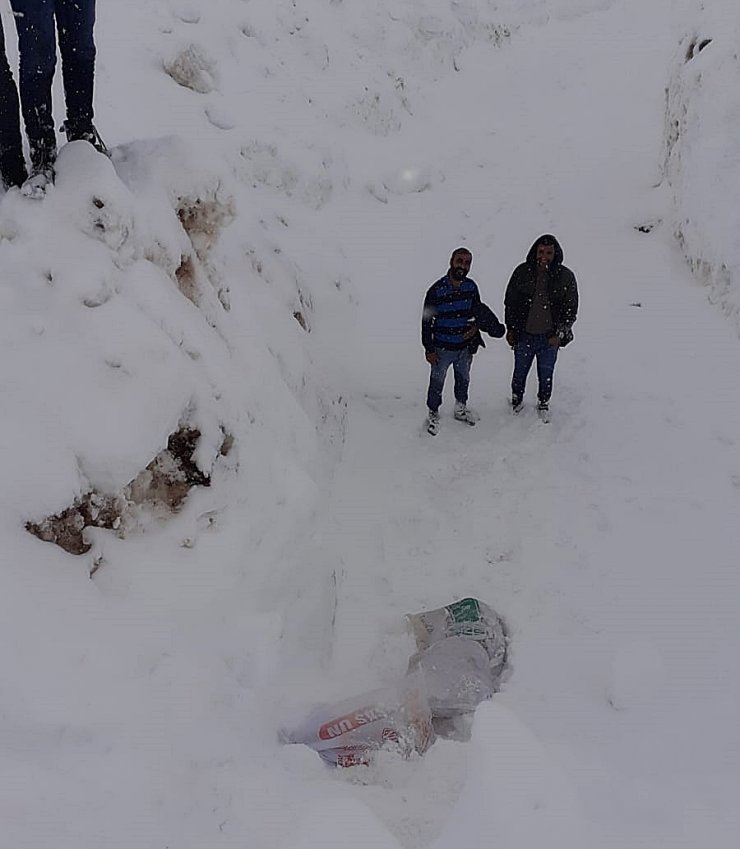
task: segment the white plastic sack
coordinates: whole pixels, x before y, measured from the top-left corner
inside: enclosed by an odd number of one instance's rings
[[[303,744],[315,750],[326,763],[338,766],[356,766],[370,763],[379,748],[392,748],[408,757],[414,752],[423,754],[434,741],[435,728],[443,736],[465,739],[466,728],[477,705],[495,692],[506,661],[507,642],[503,623],[491,608],[474,598],[466,598],[437,610],[407,615],[407,621],[415,637],[418,651],[410,660],[406,678],[396,686],[378,690],[331,705],[322,705],[315,708],[300,726],[281,735],[283,742]]]
[[[375,752],[381,748],[392,748],[407,757],[415,752],[421,754],[427,750],[433,741],[432,717],[428,702],[417,680],[411,677],[398,686],[381,689],[334,704],[317,706],[299,727],[283,734],[285,742],[304,744],[317,751],[325,762],[342,767],[370,764]]]
[[[488,654],[479,642],[468,637],[453,636],[439,641],[412,657],[409,664],[409,672],[421,674],[425,691],[433,717],[450,717],[464,713],[473,712],[480,702],[492,697],[495,690]]]
[[[503,623],[496,613],[487,605],[474,598],[466,598],[441,608],[430,611],[407,615],[406,619],[415,638],[418,651],[422,652],[437,643],[452,637],[465,637],[476,641],[484,648],[489,660],[489,670],[494,679],[498,679],[504,667],[506,660],[507,642]]]

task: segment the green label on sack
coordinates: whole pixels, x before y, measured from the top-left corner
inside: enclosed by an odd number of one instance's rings
[[[454,623],[478,622],[481,618],[479,604],[477,600],[473,598],[465,598],[446,607]]]

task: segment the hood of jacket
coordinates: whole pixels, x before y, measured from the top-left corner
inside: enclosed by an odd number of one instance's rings
[[[563,251],[557,239],[552,234],[543,234],[533,243],[526,256],[526,264],[532,266],[536,265],[537,246],[543,242],[553,245],[555,250],[553,265],[555,267],[563,265]]]

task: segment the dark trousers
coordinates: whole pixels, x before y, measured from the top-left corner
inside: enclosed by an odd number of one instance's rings
[[[5,186],[20,185],[26,177],[21,141],[18,93],[5,51],[3,27],[0,19],[0,179]]]
[[[438,359],[437,364],[431,367],[429,384],[427,396],[427,405],[429,409],[436,412],[442,402],[442,394],[448,367],[453,366],[454,382],[454,393],[456,401],[464,404],[467,403],[470,378],[470,370],[472,362],[472,354],[468,348],[460,350],[448,350],[437,348],[436,352]]]
[[[33,163],[38,164],[39,158],[56,150],[56,138],[52,108],[52,84],[56,63],[56,38],[58,34],[66,108],[67,128],[74,133],[91,127],[93,120],[93,98],[95,51],[93,33],[95,18],[95,0],[11,0],[18,33],[20,61],[20,100]]]
[[[538,400],[545,403],[549,401],[552,391],[554,369],[559,349],[549,344],[549,334],[541,334],[535,335],[522,332],[521,336],[514,348],[514,368],[511,386],[513,396],[523,398],[527,377],[535,357],[537,361],[538,387]]]

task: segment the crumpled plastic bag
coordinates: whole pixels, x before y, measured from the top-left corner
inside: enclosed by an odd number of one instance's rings
[[[507,641],[503,623],[496,613],[486,604],[474,598],[466,598],[444,607],[406,616],[407,623],[415,638],[418,651],[410,660],[408,672],[421,675],[434,720],[451,718],[472,713],[480,702],[493,697],[506,663]],[[435,721],[435,728],[442,734],[443,724]]]
[[[421,673],[428,702],[433,717],[450,717],[459,714],[473,712],[481,702],[492,697],[495,690],[488,654],[480,643],[467,637],[453,636],[437,642],[425,650],[414,655],[409,662],[409,673]]]
[[[496,679],[500,677],[506,663],[507,647],[507,638],[502,620],[488,605],[474,598],[469,597],[437,609],[414,614],[407,614],[406,620],[415,638],[418,651],[424,651],[440,641],[456,636],[469,638],[478,642],[485,650],[488,657],[491,675]]]
[[[423,754],[434,740],[430,707],[417,678],[412,675],[397,686],[379,689],[332,705],[318,705],[296,729],[282,733],[283,742],[304,744],[315,750],[326,763],[343,767],[371,764],[375,752],[382,748],[394,750],[409,758],[414,753]]]
[[[503,622],[490,607],[474,598],[466,598],[442,608],[405,616],[415,638],[417,651],[410,659],[405,678],[397,685],[377,690],[331,705],[318,705],[298,727],[281,733],[282,742],[304,744],[315,750],[326,763],[344,767],[370,764],[376,752],[382,748],[390,748],[409,758],[413,753],[423,754],[435,739],[435,728],[441,735],[464,739],[475,708],[496,691],[506,663],[507,641]]]

